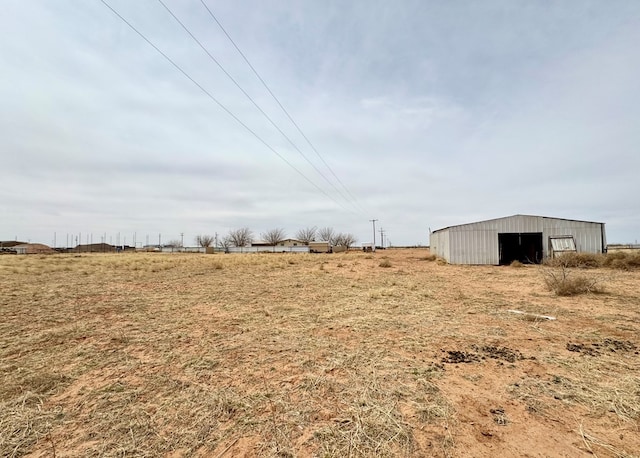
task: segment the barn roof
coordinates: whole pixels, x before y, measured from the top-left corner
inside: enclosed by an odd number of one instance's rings
[[[520,217],[538,218],[559,220],[568,221],[587,223],[600,224],[605,224],[601,222],[587,221],[583,220],[563,218],[535,215],[516,214],[509,216],[489,219],[485,220],[477,221],[455,225],[453,225],[442,228],[432,231],[433,233],[443,231],[452,228],[465,225],[472,224],[483,223],[511,218]]]

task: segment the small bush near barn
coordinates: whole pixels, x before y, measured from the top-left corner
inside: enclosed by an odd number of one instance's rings
[[[613,269],[626,270],[632,270],[640,268],[640,253],[626,253],[617,251],[609,253],[604,257],[603,262],[603,267],[608,267]]]
[[[601,283],[602,279],[595,276],[589,276],[582,274],[577,274],[562,266],[560,269],[549,269],[544,272],[544,280],[548,289],[559,296],[570,296],[588,293],[595,293],[602,292]]]
[[[607,254],[579,253],[569,253],[553,258],[547,259],[544,264],[551,267],[574,268],[596,268],[603,267],[620,270],[632,270],[640,268],[640,253],[627,253],[619,251],[615,251]]]
[[[600,254],[586,253],[567,253],[555,258],[550,258],[545,261],[545,265],[548,265],[552,267],[575,268],[596,268],[601,266],[604,260],[604,256]]]

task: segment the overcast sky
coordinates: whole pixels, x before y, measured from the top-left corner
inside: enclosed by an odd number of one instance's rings
[[[209,97],[98,0],[4,0],[0,16],[0,240],[30,240],[50,244],[65,245],[67,234],[93,234],[92,242],[113,241],[118,233],[131,245],[134,232],[139,243],[181,238],[190,246],[196,233],[225,234],[231,229],[248,226],[257,234],[278,226],[292,236],[303,226],[329,226],[355,235],[359,242],[371,242],[373,218],[393,245],[428,244],[429,229],[521,213],[605,222],[609,243],[640,240],[640,1],[540,1],[363,1],[205,0],[207,5],[314,146],[308,145],[199,0],[163,0],[172,12],[289,138],[278,132],[157,0],[107,0],[110,5],[209,93]],[[247,129],[213,100],[237,117]]]

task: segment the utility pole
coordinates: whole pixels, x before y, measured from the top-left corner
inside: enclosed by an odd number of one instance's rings
[[[182,232],[180,233],[181,239],[181,248],[184,248],[184,232]]]
[[[376,237],[375,222],[379,220],[376,219],[371,219],[373,220],[369,220],[373,225],[373,244],[372,248],[373,252],[375,252],[376,246]]]
[[[384,234],[385,232],[383,228],[380,228],[379,230],[381,238],[381,248],[384,249],[385,247],[384,238]]]

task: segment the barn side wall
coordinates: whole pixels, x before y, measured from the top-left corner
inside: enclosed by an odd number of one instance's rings
[[[450,262],[449,239],[449,234],[448,229],[430,233],[430,252],[435,255],[444,259],[448,262]]]

